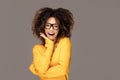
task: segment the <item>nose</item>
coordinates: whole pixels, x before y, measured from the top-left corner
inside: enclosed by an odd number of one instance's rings
[[[50,28],[50,30],[54,30],[52,25]]]

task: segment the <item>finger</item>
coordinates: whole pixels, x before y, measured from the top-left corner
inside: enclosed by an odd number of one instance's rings
[[[43,33],[39,33],[41,34],[39,35],[45,39],[47,38]]]
[[[44,37],[44,34],[42,33],[40,33],[40,36]]]

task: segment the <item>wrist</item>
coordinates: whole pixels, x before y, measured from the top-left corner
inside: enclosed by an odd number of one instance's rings
[[[45,47],[53,47],[54,45],[54,41],[51,40],[47,38],[46,40],[45,38]]]

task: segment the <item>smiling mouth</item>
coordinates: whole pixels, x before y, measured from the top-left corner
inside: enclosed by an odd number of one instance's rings
[[[56,34],[52,33],[47,33],[51,36],[54,36]]]

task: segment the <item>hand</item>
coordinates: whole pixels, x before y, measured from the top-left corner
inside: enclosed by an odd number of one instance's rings
[[[44,39],[48,39],[47,38],[44,33],[40,33],[40,36],[44,38]]]
[[[46,47],[48,47],[52,45],[54,46],[54,42],[47,37],[46,37],[44,33],[40,33],[40,36],[44,38],[46,41],[45,40]]]

